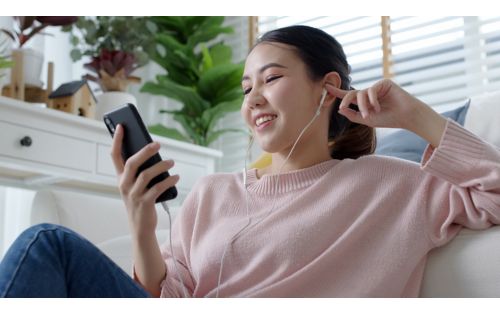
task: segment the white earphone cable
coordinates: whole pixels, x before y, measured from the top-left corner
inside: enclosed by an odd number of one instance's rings
[[[164,210],[167,212],[169,220],[169,238],[170,250],[177,276],[182,285],[184,298],[189,298],[189,294],[188,294],[183,280],[181,275],[180,274],[175,256],[173,251],[172,236],[172,220],[170,210],[165,200],[161,204]]]
[[[249,143],[246,154],[244,165],[244,169],[243,178],[245,191],[246,207],[246,212],[248,220],[247,224],[240,230],[236,233],[226,245],[223,253],[221,259],[221,263],[218,278],[218,282],[216,294],[217,299],[219,295],[219,289],[221,281],[223,268],[223,261],[225,257],[226,253],[228,249],[232,244],[247,227],[250,226],[251,222],[249,211],[248,193],[247,188],[247,161],[249,154],[249,152],[252,146],[254,138],[252,136]]]
[[[276,203],[276,197],[279,183],[279,179],[282,171],[287,162],[294,150],[299,141],[303,135],[306,131],[320,114],[320,110],[323,105],[325,99],[327,94],[326,90],[324,88],[320,102],[320,104],[312,119],[310,121],[303,129],[297,138],[285,160],[279,169],[275,179],[273,195],[273,200],[271,208],[264,217],[257,221],[255,224],[251,225],[251,220],[249,214],[248,197],[248,193],[246,181],[247,169],[247,162],[248,156],[251,146],[253,143],[253,135],[248,147],[245,159],[245,166],[243,176],[245,190],[246,208],[248,221],[246,225],[236,233],[226,245],[221,260],[220,270],[219,272],[217,289],[216,294],[216,298],[218,298],[219,294],[220,285],[222,276],[223,262],[228,248],[243,234],[245,230],[248,230],[254,227],[264,220],[274,211]]]

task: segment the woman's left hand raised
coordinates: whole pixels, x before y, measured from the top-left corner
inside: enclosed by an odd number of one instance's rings
[[[446,124],[446,119],[441,116],[426,104],[408,93],[399,86],[389,79],[384,79],[377,82],[369,88],[361,90],[352,90],[346,91],[326,83],[326,88],[331,95],[342,99],[339,109],[339,113],[343,115],[351,121],[359,124],[363,124],[371,127],[392,128],[402,128],[413,132],[425,139],[435,147],[437,147]],[[359,112],[349,108],[350,103],[358,106]]]
[[[339,113],[343,115],[351,121],[357,123],[373,127],[400,128],[411,129],[410,124],[420,110],[427,105],[408,93],[392,81],[388,79],[384,79],[377,82],[369,88],[361,90],[350,90],[348,91],[337,88],[330,84],[326,84],[326,88],[328,92],[337,97],[342,99],[339,109]],[[359,112],[349,108],[350,103],[358,106]]]

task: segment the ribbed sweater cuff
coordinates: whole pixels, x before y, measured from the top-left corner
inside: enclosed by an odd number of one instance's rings
[[[484,154],[484,143],[476,136],[468,131],[452,120],[448,119],[445,129],[438,148],[434,149],[429,144],[423,155],[421,166],[422,169],[434,175],[442,178],[458,186],[463,181],[465,177],[470,177],[470,175],[479,160],[481,160]]]

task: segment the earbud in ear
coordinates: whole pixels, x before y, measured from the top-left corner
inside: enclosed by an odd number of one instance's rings
[[[322,94],[320,102],[320,106],[322,106],[324,103],[325,99],[327,95],[327,92],[326,88],[323,88]]]
[[[316,115],[320,115],[320,111],[322,106],[323,106],[325,99],[326,99],[327,91],[324,87],[322,93],[320,103],[316,112]]]

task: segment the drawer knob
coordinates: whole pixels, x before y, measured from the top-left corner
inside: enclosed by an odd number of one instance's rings
[[[27,136],[23,137],[20,141],[20,144],[23,146],[27,147],[31,146],[32,142],[32,141],[31,137]]]

